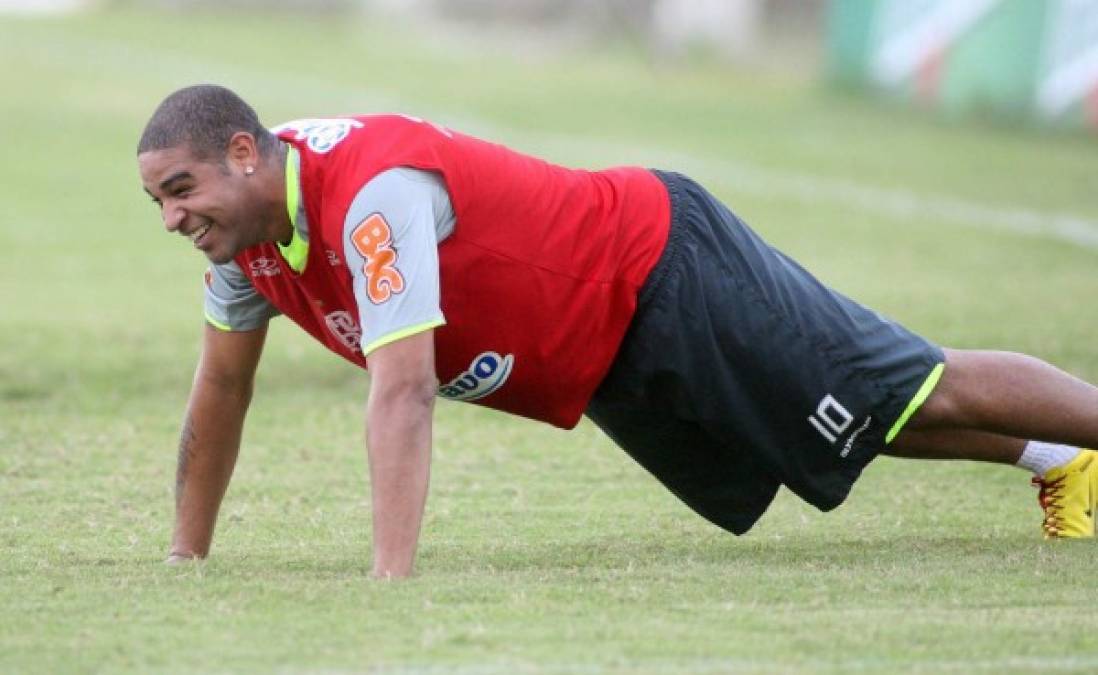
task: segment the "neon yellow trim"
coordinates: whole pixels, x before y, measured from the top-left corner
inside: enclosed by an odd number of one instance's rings
[[[299,192],[297,164],[299,160],[298,152],[293,146],[289,146],[287,151],[285,172],[286,176],[286,199],[288,215],[292,224],[296,227],[296,220],[299,207]]]
[[[279,250],[283,257],[294,272],[301,274],[304,270],[307,263],[308,249],[308,243],[300,236],[295,227],[289,245],[284,246],[280,243],[278,243]]]
[[[446,324],[443,319],[436,319],[428,322],[408,327],[386,335],[378,339],[363,347],[363,354],[367,356],[372,352],[378,348],[396,341]]]
[[[299,274],[303,272],[307,263],[308,242],[299,236],[297,228],[297,216],[300,204],[299,186],[297,165],[298,153],[292,146],[288,148],[286,159],[286,198],[287,210],[292,228],[291,242],[285,246],[280,242],[278,242],[279,251],[292,269]]]
[[[213,318],[207,313],[205,313],[205,318],[208,323],[214,327],[224,332],[231,332],[232,330],[230,326],[218,321]]]
[[[930,373],[904,411],[889,431],[885,440],[886,444],[891,443],[911,417],[925,402],[937,384],[944,371],[945,363],[939,363]]]

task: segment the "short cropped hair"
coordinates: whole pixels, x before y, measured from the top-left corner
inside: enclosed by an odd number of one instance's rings
[[[187,145],[196,158],[203,160],[223,160],[231,137],[238,132],[248,132],[255,138],[260,156],[268,157],[277,148],[277,139],[260,122],[254,109],[230,89],[217,85],[203,84],[182,88],[169,95],[156,109],[146,125],[138,145],[137,154]]]

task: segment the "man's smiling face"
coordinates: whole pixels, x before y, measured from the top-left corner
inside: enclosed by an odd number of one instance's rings
[[[138,157],[141,178],[145,190],[160,207],[165,229],[185,236],[214,263],[225,263],[231,260],[243,249],[263,241],[263,227],[255,209],[249,206],[255,199],[250,195],[248,170],[233,162],[196,158],[187,145],[141,153]]]

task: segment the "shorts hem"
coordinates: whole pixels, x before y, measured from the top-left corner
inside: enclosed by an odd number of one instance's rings
[[[938,363],[931,371],[894,424],[887,433],[885,439],[886,446],[891,443],[911,418],[922,406],[936,387],[944,371],[945,363]]]

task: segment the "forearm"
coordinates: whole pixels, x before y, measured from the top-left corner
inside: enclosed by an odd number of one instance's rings
[[[250,398],[250,387],[220,385],[203,379],[200,373],[196,378],[181,433],[175,489],[176,516],[171,555],[181,557],[203,557],[208,554],[220,505],[231,477],[238,454],[244,418]]]
[[[416,394],[386,395],[379,392],[371,392],[367,414],[367,439],[372,490],[374,557],[373,575],[383,578],[408,576],[412,572],[428,487],[432,432],[433,389]]]

